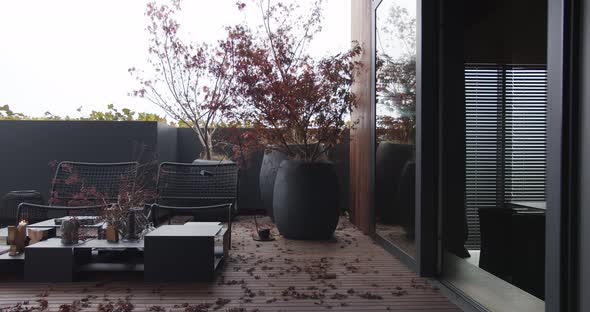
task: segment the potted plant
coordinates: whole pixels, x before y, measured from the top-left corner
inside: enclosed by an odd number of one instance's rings
[[[135,241],[141,238],[141,236],[151,229],[152,226],[145,211],[145,207],[147,203],[153,201],[155,192],[140,185],[126,184],[122,184],[117,201],[116,203],[110,204],[103,208],[103,216],[107,224],[113,227],[124,241]]]
[[[260,139],[270,151],[276,151],[285,155],[287,159],[281,162],[274,184],[273,204],[274,220],[283,237],[298,239],[325,239],[332,235],[338,222],[339,212],[339,192],[338,181],[333,164],[325,157],[332,147],[340,142],[345,129],[355,123],[347,119],[355,105],[355,97],[351,90],[354,72],[360,65],[355,58],[362,52],[358,44],[348,51],[320,59],[312,58],[306,49],[315,34],[319,31],[322,17],[320,2],[314,3],[310,15],[305,17],[296,15],[296,5],[274,4],[258,1],[259,10],[263,13],[263,32],[252,32],[245,24],[230,29],[230,36],[237,41],[235,66],[237,83],[234,92],[234,98],[240,109],[240,116],[252,125]],[[247,9],[244,3],[238,3],[239,9]]]

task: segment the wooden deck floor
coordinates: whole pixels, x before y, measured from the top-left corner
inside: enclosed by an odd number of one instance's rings
[[[253,224],[252,217],[240,217],[235,224],[233,236],[233,249],[228,260],[221,269],[215,283],[176,284],[146,283],[139,277],[130,277],[124,280],[107,276],[99,276],[87,281],[63,284],[29,283],[17,281],[0,281],[0,311],[31,311],[25,308],[32,308],[36,311],[97,311],[189,311],[338,311],[461,311],[433,287],[355,228],[342,218],[333,240],[315,242],[286,240],[278,236],[276,241],[263,243],[252,240]],[[262,223],[271,224],[263,218]],[[273,226],[273,234],[278,233]]]

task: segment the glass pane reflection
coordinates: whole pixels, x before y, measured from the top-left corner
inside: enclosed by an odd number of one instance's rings
[[[416,117],[415,113],[416,99],[416,0],[384,0],[378,7],[376,15],[376,141],[377,139],[375,186],[375,203],[376,233],[395,245],[411,256],[416,254],[414,238],[415,231],[415,135]]]

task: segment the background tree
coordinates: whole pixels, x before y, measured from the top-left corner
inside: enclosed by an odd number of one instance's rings
[[[8,104],[4,104],[6,105],[0,106],[0,119],[5,120],[19,120],[26,119],[28,118],[24,114],[15,112],[11,110]]]
[[[148,32],[150,37],[149,42],[149,50],[150,57],[148,61],[153,71],[148,75],[134,68],[128,70],[137,78],[141,85],[140,89],[132,92],[133,95],[145,98],[162,109],[171,117],[181,123],[193,129],[204,149],[204,155],[200,156],[212,160],[213,152],[213,137],[217,124],[226,112],[230,111],[231,103],[229,96],[235,82],[235,76],[233,68],[233,43],[230,39],[219,41],[216,45],[212,46],[202,43],[184,43],[179,36],[178,31],[180,27],[174,16],[180,8],[180,0],[173,0],[167,5],[159,5],[154,2],[147,3],[146,15],[149,20]]]
[[[124,108],[119,111],[113,104],[109,104],[106,111],[92,111],[89,115],[75,118],[68,116],[64,117],[52,114],[51,112],[45,112],[44,116],[38,117],[29,116],[22,113],[12,111],[8,105],[0,106],[0,120],[69,120],[74,121],[78,120],[83,121],[153,121],[167,123],[173,126],[184,126],[182,125],[177,125],[173,122],[168,122],[166,118],[153,113],[141,112],[137,113],[127,108]],[[82,110],[82,106],[77,109],[80,113]]]
[[[64,117],[57,116],[48,111],[44,113],[44,116],[40,117],[33,117],[17,112],[11,110],[8,104],[4,104],[6,105],[0,106],[0,120],[55,120],[70,119],[69,116]]]
[[[377,83],[376,87],[378,107],[388,112],[387,114],[380,114],[377,119],[378,133],[381,139],[403,143],[411,143],[413,140],[416,118],[416,19],[410,15],[406,8],[394,5],[388,13],[387,21],[380,30],[379,40],[380,44],[376,62],[377,70]],[[396,55],[391,55],[393,50]]]
[[[107,111],[102,112],[100,111],[92,111],[89,116],[85,119],[91,120],[110,121],[130,121],[134,120],[135,111],[134,112],[127,108],[124,108],[120,111],[115,108],[113,104],[107,104]]]
[[[165,123],[168,123],[167,119],[156,114],[152,113],[140,112],[138,113],[133,111],[128,108],[124,108],[119,111],[113,104],[107,104],[107,111],[92,111],[88,117],[81,117],[80,120],[88,120],[111,121],[153,121]],[[170,122],[169,125],[175,126],[174,122]]]

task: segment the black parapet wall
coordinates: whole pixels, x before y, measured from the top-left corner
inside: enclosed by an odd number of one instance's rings
[[[12,190],[20,190],[33,189],[38,190],[47,200],[54,170],[49,163],[67,160],[85,162],[116,162],[135,161],[146,162],[155,160],[160,161],[176,161],[177,156],[176,139],[176,129],[164,124],[153,122],[120,122],[98,121],[0,121],[0,196]]]
[[[152,162],[168,161],[190,163],[199,157],[203,149],[194,132],[189,128],[175,128],[162,123],[152,122],[72,121],[17,121],[1,120],[0,125],[0,197],[12,190],[38,190],[47,199],[51,185],[51,181],[54,171],[50,163],[66,160],[85,162],[123,162],[127,161]],[[258,150],[248,157],[247,161],[240,169],[239,213],[253,213],[261,209],[259,189],[259,174],[264,151]],[[338,176],[340,180],[341,207],[347,210],[349,177],[348,136],[345,136],[343,142],[334,149],[330,155],[331,160],[335,163]],[[230,130],[217,129],[219,137],[228,137]],[[224,152],[219,148],[218,153]]]
[[[203,150],[203,148],[198,139],[197,136],[193,130],[189,128],[178,128],[177,131],[178,146],[177,144],[178,157],[177,158],[178,162],[187,163],[191,163],[193,160],[198,159]]]

